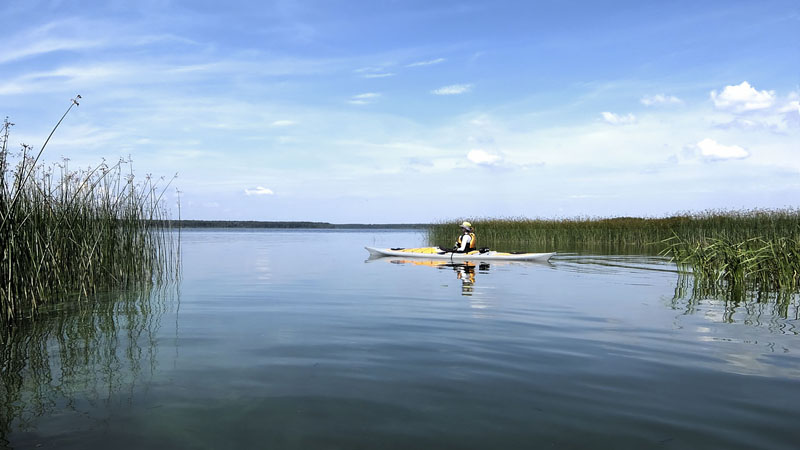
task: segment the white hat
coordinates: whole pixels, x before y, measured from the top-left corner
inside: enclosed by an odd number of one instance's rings
[[[471,229],[472,227],[471,223],[466,221],[464,221],[460,226],[460,227],[468,229]]]

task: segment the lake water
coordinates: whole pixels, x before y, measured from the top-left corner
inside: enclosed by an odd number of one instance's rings
[[[413,231],[256,231],[189,230],[182,233],[182,275],[178,283],[152,292],[109,293],[100,305],[60,313],[9,333],[1,353],[3,387],[0,399],[0,448],[115,449],[166,448],[207,449],[275,448],[302,449],[442,448],[797,449],[799,440],[800,358],[797,298],[785,304],[769,299],[734,302],[694,295],[669,262],[654,257],[558,255],[549,263],[434,264],[393,258],[370,260],[364,246],[421,246],[425,237]]]

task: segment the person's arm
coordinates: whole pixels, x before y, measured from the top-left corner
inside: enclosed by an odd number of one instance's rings
[[[467,247],[468,245],[471,240],[471,236],[467,234],[466,234],[462,236],[461,243],[461,247],[459,248],[459,252],[463,252]]]

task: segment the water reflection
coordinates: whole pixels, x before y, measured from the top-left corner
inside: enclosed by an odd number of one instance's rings
[[[666,300],[667,306],[679,311],[686,315],[701,315],[712,322],[735,323],[768,328],[772,333],[789,334],[796,334],[800,332],[791,321],[800,320],[800,297],[797,293],[775,292],[767,292],[738,285],[733,285],[695,278],[690,272],[680,270],[670,259],[661,256],[639,255],[593,255],[559,254],[557,269],[601,276],[620,275],[625,276],[626,284],[651,284],[655,274],[675,275],[675,283],[672,297]]]
[[[98,404],[108,404],[114,401],[132,401],[132,394],[123,395],[152,377],[156,369],[158,345],[156,336],[161,326],[161,318],[166,311],[174,310],[178,303],[177,284],[167,287],[144,287],[123,292],[109,293],[91,304],[83,303],[43,315],[32,322],[2,329],[0,336],[0,448],[8,448],[11,432],[23,436],[35,435],[37,418],[44,415],[74,413],[89,417]]]
[[[679,272],[673,296],[670,303],[672,308],[682,311],[686,314],[704,313],[706,317],[710,317],[725,323],[734,323],[739,322],[749,325],[767,327],[771,332],[783,334],[798,334],[799,330],[790,321],[800,320],[800,297],[797,293],[777,292],[767,292],[749,289],[736,285],[722,285],[718,283],[711,283],[695,278],[691,273]],[[719,314],[709,314],[708,307],[714,307]]]
[[[487,273],[490,269],[490,264],[485,262],[462,261],[456,262],[444,260],[407,259],[394,257],[369,258],[366,262],[377,261],[383,261],[395,264],[408,264],[418,266],[424,266],[444,270],[451,270],[455,273],[456,279],[461,282],[461,293],[465,296],[472,296],[474,292],[474,286],[476,282],[476,273]]]

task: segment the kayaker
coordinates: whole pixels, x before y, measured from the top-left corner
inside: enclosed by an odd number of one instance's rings
[[[454,251],[458,253],[465,253],[476,250],[476,237],[473,229],[471,223],[464,221],[460,226],[462,231],[462,235],[458,239]]]

